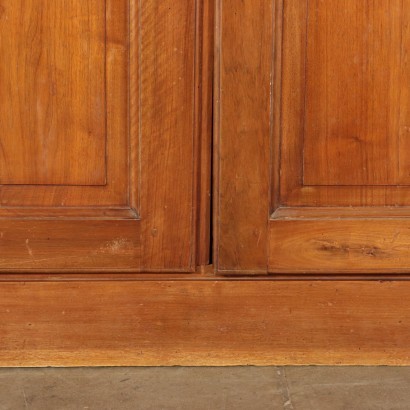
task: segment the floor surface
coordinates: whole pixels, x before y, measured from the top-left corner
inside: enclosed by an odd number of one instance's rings
[[[410,409],[410,368],[370,367],[286,367],[176,368],[115,368],[83,369],[0,369],[0,410],[38,409],[42,410],[79,409],[114,410],[131,409],[187,409],[192,410],[213,409],[256,410],[260,409],[311,410],[382,410]]]

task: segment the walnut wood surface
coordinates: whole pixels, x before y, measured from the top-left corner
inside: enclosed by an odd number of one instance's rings
[[[208,261],[210,163],[210,76],[213,9],[210,4],[192,0],[106,1],[105,22],[101,23],[103,1],[85,11],[81,7],[95,1],[54,3],[44,0],[46,16],[60,8],[78,7],[87,18],[73,21],[62,15],[66,29],[82,31],[92,21],[95,26],[80,37],[99,50],[86,68],[75,57],[80,69],[106,75],[105,87],[91,92],[83,79],[76,78],[66,91],[106,96],[105,124],[106,182],[93,174],[95,162],[84,153],[74,156],[77,164],[87,163],[88,185],[43,185],[43,177],[30,172],[33,185],[0,185],[0,366],[213,365],[352,364],[410,365],[409,347],[410,293],[409,271],[409,216],[410,190],[407,186],[406,148],[398,154],[389,144],[407,147],[407,87],[402,87],[398,104],[395,73],[407,84],[407,7],[399,13],[399,1],[367,0],[361,3],[345,0],[350,9],[339,19],[337,1],[278,0],[247,2],[218,0],[216,10],[215,68],[215,240],[216,276],[212,267],[201,268],[201,273],[186,275]],[[13,9],[13,22],[22,17],[38,39],[32,51],[41,51],[50,32],[37,30],[48,26],[36,2],[26,1],[32,9]],[[337,94],[348,106],[340,107],[352,124],[333,147],[324,132],[334,119],[314,110],[328,102],[340,128],[345,126],[332,98]],[[50,67],[54,70],[57,59],[47,53],[39,66],[39,79],[30,72],[21,84],[33,101],[38,98],[35,88]],[[77,168],[68,169],[64,158],[57,173],[47,175],[49,183],[74,182]],[[351,150],[354,170],[348,168],[337,147],[346,139],[361,148]],[[0,34],[8,29],[4,14],[10,11],[11,0],[0,0]],[[348,24],[355,29],[346,33],[352,48],[331,46]],[[371,63],[364,71],[356,72],[355,54],[359,49]],[[316,126],[323,137],[314,155],[323,160],[315,163],[305,146],[313,150]],[[100,64],[99,40],[93,37],[105,27],[104,64]],[[63,98],[40,86],[41,102]],[[401,71],[397,67],[398,27],[402,29]],[[89,105],[71,124],[80,133]],[[5,47],[12,61],[19,52],[29,56],[31,50]],[[304,163],[310,167],[310,179],[318,186],[304,186]],[[325,49],[328,68],[314,59]],[[360,143],[347,131],[366,131]],[[391,42],[391,48],[377,49],[377,39]],[[344,94],[339,82],[351,86],[353,95]],[[393,174],[402,185],[356,185],[391,183]],[[66,48],[78,52],[77,36]],[[16,170],[13,178],[27,177],[27,170]],[[13,40],[0,40],[24,43],[24,30]],[[67,122],[72,113],[68,108],[59,119]],[[62,84],[78,71],[66,70]],[[0,71],[0,87],[10,72]],[[392,154],[383,162],[380,154],[383,149]],[[335,183],[351,185],[327,186],[329,175]],[[11,120],[0,108],[0,121]],[[354,59],[337,68],[345,56]],[[72,154],[81,147],[73,139]],[[391,58],[392,72],[384,73]],[[329,76],[328,89],[320,82]],[[374,135],[370,118],[377,120]],[[6,148],[17,148],[8,138]],[[311,125],[310,138],[302,138]],[[318,77],[317,70],[330,71]],[[36,145],[28,147],[37,156]]]
[[[258,365],[310,364],[410,365],[410,357],[408,345],[410,327],[409,282],[349,282],[215,281],[153,281],[117,282],[0,283],[0,366],[7,366],[208,365]]]
[[[271,130],[271,94],[272,38],[272,21],[273,5],[272,1],[258,0],[253,2],[251,8],[247,3],[234,0],[217,1],[216,60],[215,115],[215,239],[215,261],[219,270],[258,271],[266,271],[267,261],[268,220],[269,210],[270,153],[269,138]]]
[[[248,5],[227,0],[217,2],[216,75],[216,143],[215,156],[217,165],[215,250],[217,272],[225,274],[302,273],[321,274],[344,273],[357,275],[410,272],[410,256],[408,244],[410,240],[409,220],[410,189],[408,177],[408,112],[410,104],[408,80],[409,14],[406,2],[396,1],[367,0],[362,2],[329,0],[323,1],[274,0]]]
[[[136,271],[140,270],[141,247],[140,220],[128,217],[124,219],[119,215],[114,218],[95,217],[91,218],[52,218],[42,218],[27,220],[11,219],[1,220],[0,243],[0,271],[7,272],[24,272],[28,274],[42,271],[63,272],[128,271]]]
[[[143,240],[142,267],[148,270],[178,269],[185,270],[195,270],[196,201],[195,182],[197,175],[195,146],[197,137],[195,119],[195,60],[196,0],[155,0],[147,2],[139,2],[132,17],[139,28],[139,59],[136,64],[140,73],[139,84],[139,114],[136,118],[140,138],[141,164],[139,210],[142,219],[141,232]]]
[[[409,163],[399,163],[399,153],[404,147],[400,145],[400,131],[407,127],[409,118],[401,116],[401,108],[405,111],[410,104],[410,99],[401,94],[402,84],[406,82],[402,76],[402,51],[410,48],[410,37],[407,29],[409,14],[403,12],[404,2],[400,0],[386,2],[382,0],[368,0],[359,2],[352,0],[341,2],[337,0],[309,0],[307,14],[306,52],[305,106],[303,154],[304,166],[304,185],[400,185],[399,170],[408,167]]]
[[[6,93],[0,104],[1,151],[0,156],[0,271],[93,271],[97,269],[117,271],[194,271],[199,252],[206,264],[209,241],[199,247],[195,241],[199,230],[206,239],[205,217],[209,227],[209,202],[200,211],[197,202],[209,188],[209,160],[200,156],[198,151],[210,148],[209,94],[209,9],[198,6],[196,0],[133,2],[124,0],[23,1],[2,0],[0,4],[0,89]],[[111,249],[103,255],[96,256],[105,243]],[[201,187],[197,181],[201,172],[206,179]],[[207,104],[202,104],[202,88]]]
[[[106,181],[106,100],[106,92],[104,64],[106,51],[105,36],[105,1],[93,0],[62,2],[45,0],[41,1],[1,1],[0,30],[0,55],[3,62],[0,66],[0,82],[1,86],[0,119],[1,139],[0,184],[73,185],[104,185]]]
[[[408,217],[391,219],[382,218],[375,219],[357,218],[353,219],[325,218],[303,220],[274,220],[270,222],[270,246],[269,271],[273,273],[340,273],[357,274],[410,273],[409,255],[410,247],[409,239],[410,231],[410,221]]]

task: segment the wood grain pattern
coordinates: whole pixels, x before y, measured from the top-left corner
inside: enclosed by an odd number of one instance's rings
[[[1,143],[0,150],[0,184],[27,184],[104,185],[106,181],[106,125],[104,119],[106,110],[105,67],[105,1],[93,0],[64,2],[49,0],[38,1],[16,0],[2,0],[0,6],[2,11],[0,17],[0,56],[5,63],[0,65],[0,87],[1,91],[0,112]]]
[[[45,83],[46,74],[63,71],[56,96],[52,92],[50,106],[58,110],[59,128],[72,118],[71,107],[80,115],[71,125],[76,130],[87,129],[87,138],[92,137],[86,120],[95,105],[95,97],[104,105],[104,111],[98,111],[98,125],[103,128],[103,158],[87,150],[89,144],[82,136],[80,146],[68,126],[66,131],[73,149],[66,147],[65,134],[53,134],[50,144],[56,143],[70,161],[66,163],[57,156],[53,158],[60,171],[53,174],[57,180],[43,180],[37,178],[35,161],[21,172],[30,174],[40,185],[0,184],[0,248],[0,271],[49,272],[93,272],[97,270],[117,272],[170,271],[192,272],[196,265],[198,215],[200,134],[209,124],[209,117],[203,119],[197,112],[203,108],[199,101],[202,89],[209,88],[209,61],[206,70],[200,69],[207,54],[202,55],[202,49],[209,50],[209,31],[203,34],[198,25],[207,9],[198,6],[196,0],[133,2],[126,0],[52,2],[45,0],[45,8],[33,1],[14,3],[2,0],[0,4],[3,8],[0,24],[10,25],[19,35],[15,40],[18,47],[5,38],[4,56],[15,53],[15,58],[28,55],[21,75],[28,72],[19,92],[10,91],[21,104],[21,96],[26,93],[31,97],[27,103],[31,108],[33,100],[42,101],[53,86],[53,75]],[[40,138],[15,140],[12,133],[7,133],[2,140],[6,148],[14,148],[25,162],[28,155],[50,156],[50,145],[37,144]],[[60,177],[68,178],[66,166],[75,173],[78,167],[84,174],[104,169],[104,180],[102,186],[85,185],[68,185]],[[3,114],[14,119],[16,127],[34,127],[42,136],[44,129],[38,129],[37,117],[20,118],[20,105],[4,108]],[[51,127],[54,112],[42,119],[44,127]],[[89,91],[95,81],[102,84],[102,93]],[[30,59],[33,52],[41,59],[37,68]],[[37,40],[31,50],[27,41],[32,35]],[[25,30],[19,31],[18,23],[22,19]],[[8,65],[0,63],[1,69],[10,72]],[[49,169],[46,163],[41,172],[48,175]],[[202,175],[209,183],[210,173]],[[209,243],[200,250],[208,252]],[[41,82],[40,92],[36,81]]]
[[[98,1],[98,7],[94,10],[90,8],[87,13],[83,10],[84,19],[88,16],[100,15],[107,16],[101,23],[103,31],[103,40],[93,37],[93,43],[104,41],[104,58],[101,62],[97,61],[88,61],[87,66],[91,73],[105,73],[106,110],[100,113],[98,120],[99,124],[106,124],[104,138],[104,153],[101,165],[97,155],[96,163],[88,158],[89,152],[85,149],[82,153],[74,151],[66,164],[71,169],[81,170],[84,164],[84,170],[99,168],[106,163],[106,182],[103,186],[53,185],[0,185],[0,206],[7,207],[73,207],[96,206],[107,207],[128,205],[129,199],[129,148],[131,136],[128,131],[128,82],[129,58],[128,41],[129,37],[128,10],[128,0],[107,0],[103,2]],[[74,101],[77,112],[85,112],[92,102],[86,92],[85,87],[82,97],[90,103],[78,105],[82,101]],[[41,20],[41,12],[32,16],[33,23],[37,22],[40,31],[47,23]],[[67,59],[58,61],[59,70],[69,71],[71,62]],[[78,29],[80,33],[82,19],[73,17],[72,30]],[[81,9],[82,1],[74,0],[70,2],[72,9]],[[5,134],[1,141],[9,143],[14,138],[12,134]],[[17,119],[30,128],[32,122],[29,118],[24,118]],[[18,113],[14,111],[14,107],[8,107],[10,116],[17,118]],[[68,43],[76,45],[77,36],[72,35]],[[64,142],[59,136],[55,138],[56,143]],[[37,4],[33,10],[43,10]],[[58,109],[64,111],[64,105],[60,104]],[[55,16],[63,20],[68,18],[63,16]],[[22,87],[23,92],[29,85]],[[62,93],[67,88],[65,83]],[[47,48],[47,42],[42,46]],[[64,162],[61,166],[64,172]],[[24,14],[24,7],[20,13]],[[138,189],[136,185],[131,189]],[[87,27],[86,21],[83,26]]]
[[[280,207],[270,223],[269,271],[273,273],[351,273],[359,274],[408,272],[409,260],[408,253],[409,187],[398,185],[404,181],[402,173],[406,168],[405,138],[402,126],[409,104],[406,77],[406,55],[409,41],[407,26],[408,13],[405,2],[395,1],[387,3],[375,0],[359,3],[348,0],[344,2],[287,2],[284,10],[282,107],[282,151],[280,168],[281,180]],[[295,212],[296,218],[289,217],[289,205]]]
[[[354,0],[331,0],[323,1],[309,0],[307,14],[306,85],[304,131],[304,185],[387,185],[398,184],[399,152],[402,148],[399,143],[400,110],[410,106],[410,100],[399,97],[403,82],[401,76],[401,61],[402,49],[409,49],[410,37],[402,35],[409,21],[404,20],[403,1],[370,0],[358,2]]]
[[[215,229],[216,239],[217,271],[222,274],[262,274],[268,272],[276,275],[295,274],[354,274],[359,275],[408,273],[410,264],[408,241],[410,187],[405,185],[408,165],[407,132],[409,97],[408,76],[409,15],[407,0],[325,1],[273,0],[251,5],[226,1],[218,3],[217,56],[216,121],[217,196]]]
[[[129,175],[128,88],[128,45],[129,37],[128,8],[126,0],[86,3],[75,1],[67,3],[55,2],[44,8],[33,2],[29,2],[29,7],[16,8],[15,12],[21,17],[30,18],[29,27],[35,32],[52,34],[54,40],[43,37],[36,44],[40,58],[53,50],[56,36],[52,28],[62,26],[68,30],[64,51],[79,48],[78,37],[89,39],[91,49],[103,47],[103,58],[86,60],[85,66],[90,74],[104,77],[104,112],[99,112],[98,123],[104,125],[103,158],[89,158],[90,153],[85,149],[80,152],[65,150],[70,159],[69,169],[82,169],[84,162],[93,169],[103,166],[107,179],[103,186],[31,185],[2,185],[0,189],[1,206],[0,236],[0,272],[19,271],[33,272],[44,271],[91,271],[95,268],[116,271],[121,269],[136,271],[140,270],[141,246],[140,223],[135,212],[130,212],[129,197],[130,183]],[[76,87],[76,94],[83,92],[80,99],[74,97],[71,103],[77,112],[87,117],[88,108],[95,105],[87,87],[81,87],[81,81],[88,81],[86,76],[73,85],[66,79],[59,84],[60,93],[70,95],[71,86]],[[44,70],[72,72],[72,68],[77,62],[65,54],[65,59],[46,58],[46,64],[38,66],[42,76]],[[22,126],[35,127],[37,122],[32,117],[21,118],[17,108],[11,106],[9,112]],[[70,117],[71,105],[57,99],[54,103],[59,111],[67,110],[66,114]],[[30,82],[21,84],[21,92],[31,95]],[[40,155],[49,155],[48,147],[40,144],[38,148]],[[6,134],[2,141],[14,145],[13,134]],[[61,175],[65,175],[65,164],[57,157],[56,166],[61,167]],[[17,50],[28,53],[32,52],[27,44],[22,44]],[[88,48],[87,42],[82,41],[80,59]],[[53,137],[55,143],[64,143],[64,139],[59,134]],[[98,29],[91,38],[87,31],[93,33],[92,27],[98,23]],[[24,143],[15,145],[26,156]],[[44,120],[49,125],[53,119],[51,115]],[[27,60],[27,69],[34,63]],[[42,98],[33,91],[33,98]],[[87,139],[81,143],[87,146]],[[123,212],[128,207],[128,214]]]
[[[0,272],[25,272],[29,274],[37,272],[78,272],[109,271],[113,272],[134,271],[140,270],[141,254],[141,244],[140,221],[130,217],[122,219],[118,214],[115,219],[94,216],[90,219],[75,217],[61,220],[47,218],[24,220],[8,219],[0,221]]]
[[[404,1],[402,13],[397,1],[386,9],[387,3],[376,1],[367,2],[369,7],[349,0],[342,14],[327,32],[323,27],[330,23],[326,19],[336,18],[333,13],[335,6],[326,18],[327,3],[289,1],[284,3],[282,44],[274,44],[283,48],[282,69],[282,101],[280,107],[282,125],[280,171],[280,205],[285,206],[408,206],[410,199],[410,190],[408,186],[397,186],[406,183],[403,174],[407,170],[405,124],[407,120],[408,90],[401,85],[406,84],[408,31],[406,23],[408,11]],[[304,152],[304,135],[306,130],[318,127],[329,119],[335,128],[340,124],[339,143],[330,139],[328,147],[326,142],[319,143],[314,135],[306,139],[310,147]],[[353,151],[353,139],[346,138],[346,145],[340,135],[347,135],[347,124],[357,128],[368,127],[368,142]],[[312,181],[321,186],[304,186],[304,179],[304,158],[313,156],[318,160],[306,159],[314,167],[320,167],[324,182]],[[327,53],[313,53],[315,43],[323,45],[343,30],[347,33],[339,43],[338,47],[329,48]],[[316,106],[320,95],[329,99],[335,108],[339,99],[345,102],[333,110],[338,114],[326,117],[324,105]],[[317,94],[309,84],[316,78],[319,82],[325,72],[329,73],[326,87],[322,86]],[[345,185],[350,177],[349,186],[326,186],[328,175],[339,175],[339,182]],[[359,59],[355,65],[348,53],[355,53],[355,47],[363,50],[369,58]],[[339,64],[339,70],[327,68],[324,59],[333,64],[340,59],[346,59],[346,64]],[[390,182],[385,179],[385,186],[370,185],[381,178],[380,173],[389,174]],[[379,166],[373,174],[365,170],[374,167],[371,158],[374,154]],[[372,134],[371,127],[380,131],[384,127],[391,129],[389,133]],[[386,37],[391,38],[390,46],[377,49],[377,44],[387,42]],[[353,24],[346,23],[347,15],[355,16]],[[319,66],[312,54],[321,54]],[[369,64],[373,58],[380,58],[380,64]],[[383,101],[387,98],[392,102],[383,108]],[[385,28],[379,37],[377,32],[381,27]],[[372,98],[365,97],[368,92],[375,94]],[[339,91],[333,94],[332,83]],[[308,126],[304,119],[311,116]],[[376,121],[370,121],[372,111]],[[388,92],[388,97],[381,96],[382,92]],[[344,156],[343,150],[348,150],[349,154]],[[351,81],[349,87],[341,87]],[[401,33],[401,39],[398,38],[397,30]],[[338,117],[339,113],[344,113],[343,117]],[[328,160],[328,168],[323,164]],[[312,13],[308,13],[310,4]],[[357,169],[361,161],[361,170]],[[388,91],[385,84],[390,84]]]
[[[307,219],[278,219],[270,222],[270,238],[269,273],[290,273],[357,274],[410,273],[409,255],[410,251],[410,215],[392,219],[388,217],[374,219],[363,215],[359,217],[342,219],[338,216]]]
[[[283,1],[283,12],[282,16],[283,24],[282,38],[274,42],[274,46],[282,48],[281,83],[281,98],[280,105],[275,104],[275,110],[279,110],[280,114],[281,133],[280,140],[280,162],[272,165],[273,170],[278,170],[280,176],[279,187],[279,197],[278,204],[292,206],[293,200],[289,201],[289,196],[296,192],[294,196],[298,196],[303,185],[303,147],[300,140],[304,133],[305,99],[306,57],[306,40],[307,2],[290,1],[286,2]],[[299,205],[299,196],[294,203],[295,207]]]
[[[401,55],[400,100],[399,133],[399,178],[400,184],[406,185],[410,185],[410,103],[410,87],[403,86],[403,84],[409,84],[410,78],[410,24],[404,24],[402,30],[402,38],[403,36]],[[403,0],[402,17],[403,22],[410,22],[410,4],[408,0]]]
[[[215,188],[216,208],[216,234],[215,257],[218,270],[266,271],[267,261],[267,225],[269,212],[270,150],[271,115],[271,83],[273,15],[273,2],[257,0],[251,4],[234,0],[217,1],[216,93],[215,143],[216,173],[217,184]],[[257,199],[259,206],[254,206]]]
[[[142,218],[143,252],[142,266],[146,269],[160,270],[169,268],[194,271],[196,262],[195,253],[196,198],[194,179],[196,178],[195,151],[197,137],[195,119],[195,60],[196,0],[154,0],[140,3],[136,11],[138,15],[134,16],[140,23],[139,48],[140,92],[141,110],[139,118],[141,161],[141,203],[140,214]]]
[[[313,365],[387,365],[409,365],[410,307],[408,300],[410,282],[332,282],[220,281],[210,280],[198,282],[149,280],[134,282],[43,283],[33,282],[0,284],[0,337],[1,341],[0,366],[18,366],[199,365]]]

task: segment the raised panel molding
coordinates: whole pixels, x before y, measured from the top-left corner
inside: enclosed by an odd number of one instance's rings
[[[406,164],[401,135],[402,121],[406,122],[406,112],[410,104],[405,83],[407,52],[409,40],[407,25],[408,14],[400,1],[384,2],[376,0],[357,2],[349,0],[343,3],[331,0],[324,2],[310,0],[305,2],[290,1],[284,2],[282,39],[274,45],[281,50],[281,102],[274,109],[280,111],[280,133],[274,135],[273,145],[280,149],[280,160],[272,165],[278,182],[273,189],[278,191],[269,226],[270,235],[268,272],[279,274],[363,274],[410,273],[410,260],[408,242],[410,231],[410,187],[405,185],[403,174]]]
[[[0,18],[0,32],[6,32],[10,25],[18,31],[17,21],[23,21],[23,28],[12,44],[9,35],[0,38],[0,52],[33,65],[33,52],[39,57],[38,76],[27,70],[20,82],[10,74],[6,64],[1,64],[0,83],[11,79],[21,87],[20,93],[10,90],[13,97],[28,94],[29,98],[10,106],[0,105],[0,123],[11,115],[14,125],[27,124],[27,130],[15,139],[8,133],[1,154],[20,162],[23,167],[10,174],[11,163],[0,157],[4,169],[0,168],[0,271],[22,273],[49,272],[193,272],[196,266],[199,160],[200,137],[210,142],[209,128],[202,137],[202,121],[209,121],[199,115],[202,105],[197,98],[211,80],[202,78],[203,49],[209,50],[209,43],[202,44],[202,27],[198,25],[205,9],[195,0],[155,0],[147,2],[123,0],[95,0],[63,2],[44,1],[44,5],[32,0],[24,3],[3,0]],[[35,110],[25,118],[16,118],[20,109]],[[54,126],[61,128],[63,133],[46,134]],[[44,106],[51,110],[49,117],[42,116]],[[77,133],[63,127],[67,121]],[[26,43],[32,38],[34,43],[31,49]],[[59,168],[55,173],[48,163]],[[98,133],[92,126],[98,121]],[[30,135],[30,126],[37,132]],[[11,155],[12,150],[18,150],[17,155]]]
[[[410,105],[408,81],[409,15],[406,2],[373,0],[357,1],[273,0],[249,5],[228,0],[218,0],[216,24],[216,121],[215,168],[216,182],[215,255],[217,271],[222,274],[255,275],[265,274],[280,275],[302,274],[337,275],[410,274],[410,256],[408,244],[410,236],[410,188],[407,184],[406,122]]]
[[[280,64],[274,68],[281,71],[281,101],[273,107],[281,131],[274,134],[273,149],[281,152],[272,167],[277,183],[272,196],[281,197],[278,203],[282,206],[354,206],[408,206],[410,199],[410,187],[406,185],[407,159],[405,134],[407,111],[410,104],[407,87],[401,85],[407,83],[409,33],[406,22],[409,18],[407,8],[400,1],[388,3],[372,0],[360,3],[348,0],[341,9],[341,2],[318,2],[311,0],[304,2],[285,2],[282,15],[282,36],[275,36],[274,47],[281,52]]]
[[[26,66],[22,80],[7,75],[2,64],[1,81],[12,80],[20,85],[16,90],[10,90],[12,101],[16,100],[16,104],[2,103],[0,111],[12,119],[14,126],[24,128],[24,133],[7,133],[7,126],[2,139],[2,151],[0,171],[0,207],[5,208],[27,208],[36,213],[35,208],[51,207],[59,208],[63,216],[65,207],[90,207],[123,208],[129,206],[129,189],[136,190],[138,185],[131,186],[129,167],[133,135],[129,133],[128,75],[129,71],[129,2],[125,0],[89,1],[88,8],[80,1],[65,3],[46,0],[45,4],[31,1],[20,7],[13,1],[3,2],[5,10],[0,21],[1,30],[16,26],[16,20],[21,19],[26,30],[16,38],[22,41],[13,49],[2,36],[0,51],[25,62]],[[101,91],[90,95],[90,89],[97,84]],[[7,170],[13,165],[11,179],[5,179]],[[36,51],[39,61],[37,67],[32,59]],[[12,21],[8,23],[8,14],[15,15]],[[99,130],[96,135],[93,128],[97,124]],[[64,41],[64,30],[68,30],[67,37]],[[27,43],[32,36],[33,45]],[[58,27],[63,33],[57,36]],[[93,58],[93,49],[98,56]],[[88,41],[81,41],[84,35]],[[134,155],[135,162],[140,160]]]

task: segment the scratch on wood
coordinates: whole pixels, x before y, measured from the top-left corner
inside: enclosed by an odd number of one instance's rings
[[[28,253],[32,258],[33,256],[33,252],[29,244],[29,238],[28,240],[27,238],[25,242]]]
[[[127,252],[133,249],[133,243],[127,239],[125,238],[118,238],[111,241],[106,242],[100,249],[100,252],[118,254],[118,253]]]
[[[375,245],[359,245],[354,245],[347,243],[340,243],[336,241],[322,241],[317,241],[320,245],[318,249],[321,251],[327,252],[331,254],[360,254],[366,256],[382,258],[385,257],[391,257],[391,254],[385,250]]]
[[[396,242],[396,241],[400,235],[400,231],[398,230],[397,230],[394,235],[391,242],[392,244]]]

